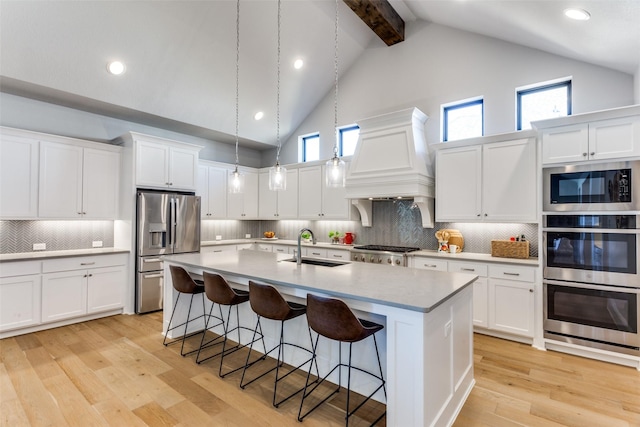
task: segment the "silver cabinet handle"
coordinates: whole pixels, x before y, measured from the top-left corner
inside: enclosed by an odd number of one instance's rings
[[[535,291],[533,289],[529,289],[529,292],[532,293]]]
[[[432,268],[436,268],[438,266],[434,264],[423,264],[424,267]]]
[[[521,274],[519,273],[503,272],[504,275],[514,276],[518,276]]]
[[[342,260],[343,256],[341,255],[333,254],[332,256],[336,258],[341,258]]]
[[[586,157],[587,155],[587,153],[585,152],[581,154],[584,156],[582,157]]]
[[[215,253],[220,253],[223,251],[220,249],[212,251]]]
[[[149,262],[149,263],[153,262],[153,263],[157,262],[161,262],[162,260],[159,258],[152,258],[150,259],[143,259],[143,262]]]
[[[596,153],[595,152],[591,152],[590,155],[590,156],[594,156]]]
[[[85,263],[81,263],[80,265],[85,266],[89,265],[93,265],[96,263],[94,262],[83,262]]]
[[[155,274],[144,275],[143,278],[147,279],[156,278],[162,278],[163,276],[163,274],[159,273]]]
[[[321,253],[312,252],[312,256],[313,255],[319,256],[320,254]]]
[[[461,268],[462,271],[469,271],[473,272],[476,270],[473,268]]]

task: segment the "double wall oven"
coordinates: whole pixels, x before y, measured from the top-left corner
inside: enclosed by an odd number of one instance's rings
[[[635,355],[640,355],[639,311],[640,307],[640,212],[640,162],[619,162],[615,163],[548,168],[544,170],[543,235],[544,334],[545,338]]]

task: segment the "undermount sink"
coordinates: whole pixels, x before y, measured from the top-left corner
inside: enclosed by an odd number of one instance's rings
[[[303,257],[301,262],[304,264],[308,264],[313,265],[329,267],[336,267],[342,265],[348,264],[350,262],[345,262],[329,260],[315,258],[311,258]],[[296,258],[290,258],[283,261],[292,262],[297,262]]]

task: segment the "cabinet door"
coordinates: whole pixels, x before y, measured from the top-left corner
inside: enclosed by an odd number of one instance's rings
[[[473,284],[473,325],[486,328],[489,326],[488,311],[488,300],[489,296],[488,287],[488,282],[487,278],[479,277]]]
[[[454,149],[442,149],[437,152],[436,159],[436,221],[477,220],[481,219],[481,146],[471,146]]]
[[[278,206],[277,219],[298,219],[298,169],[289,169],[287,172],[287,186],[286,190],[276,192],[278,193],[277,198]]]
[[[3,278],[0,279],[0,331],[10,330],[39,324],[41,316],[40,310],[41,292],[41,276],[38,274]]]
[[[589,146],[588,124],[578,124],[547,129],[542,132],[542,164],[548,164],[572,162],[588,160]]]
[[[322,170],[320,166],[315,166],[311,167],[306,167],[299,169],[299,219],[322,219],[322,197],[320,197],[323,189],[321,184],[322,180]]]
[[[40,145],[39,207],[39,216],[45,218],[82,218],[82,194],[83,148],[78,146],[44,141]]]
[[[87,278],[88,274],[86,270],[80,271],[70,271],[46,274],[42,275],[42,323],[51,322],[79,316],[83,315],[87,313]]]
[[[320,182],[322,198],[322,219],[329,220],[350,220],[350,203],[346,196],[346,187],[336,187],[338,188],[327,187],[325,183],[325,166],[323,166],[321,175],[320,176]],[[347,163],[347,168],[350,166]]]
[[[351,260],[350,259],[350,251],[346,250],[339,250],[329,249],[328,248],[326,257],[332,259],[347,261]]]
[[[592,160],[599,160],[640,156],[640,117],[625,117],[616,119],[597,121],[589,124],[589,158]]]
[[[152,187],[167,188],[170,182],[168,173],[169,169],[169,147],[160,144],[138,140],[136,143],[136,185],[139,187]]]
[[[536,172],[535,140],[523,139],[514,141],[488,144],[483,147],[483,159],[482,200],[483,220],[501,222],[535,222],[537,217],[536,213],[537,203],[536,191],[537,187]]]
[[[233,219],[254,219],[258,218],[258,174],[253,172],[249,172],[241,171],[244,175],[244,192],[235,194],[231,193],[227,193],[227,217]]]
[[[534,327],[534,294],[533,283],[520,282],[508,280],[489,278],[489,299],[490,303],[489,320],[489,328],[496,330],[528,337],[533,337]]]
[[[177,190],[195,190],[197,185],[198,150],[176,147],[169,147],[169,168],[168,179],[170,188]]]
[[[98,268],[88,270],[87,291],[87,312],[92,313],[111,310],[124,307],[124,300],[126,277],[125,268],[121,266],[116,267]]]
[[[306,246],[302,248],[302,252],[303,256],[313,257],[315,258],[319,257],[323,258],[327,258],[328,253],[328,249],[319,248],[311,246]]]
[[[198,168],[198,184],[196,194],[201,196],[201,219],[225,219],[227,216],[227,178],[228,170],[221,168],[211,167],[201,164]]]
[[[27,219],[37,217],[38,187],[38,173],[39,145],[37,140],[22,138],[6,135],[0,135],[0,218]]]
[[[205,165],[198,165],[198,178],[197,182],[196,195],[201,196],[201,219],[206,219],[210,218],[211,214],[209,204],[209,180],[208,175],[209,167]]]
[[[411,258],[411,267],[419,269],[423,269],[437,271],[448,271],[448,264],[447,260],[435,259],[433,258],[421,257],[416,256]]]
[[[82,194],[83,218],[98,219],[115,219],[117,214],[117,209],[119,182],[120,154],[115,152],[85,148],[83,159],[83,187]]]
[[[284,245],[273,245],[271,250],[275,253],[289,254],[293,253],[293,247],[288,246]]]
[[[272,220],[277,218],[277,204],[278,192],[269,190],[269,174],[267,170],[266,172],[259,172],[259,205],[258,214],[260,219]]]

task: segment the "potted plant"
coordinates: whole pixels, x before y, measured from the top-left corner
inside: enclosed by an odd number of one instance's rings
[[[301,238],[305,243],[309,243],[310,242],[310,238],[311,236],[309,232],[304,232],[301,234]]]
[[[329,231],[329,237],[331,241],[331,243],[336,244],[338,244],[340,239],[340,232],[338,231]]]

